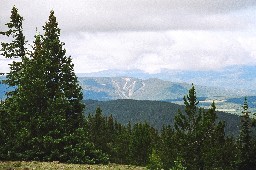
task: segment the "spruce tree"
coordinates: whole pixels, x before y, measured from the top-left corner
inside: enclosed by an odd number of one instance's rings
[[[153,141],[151,133],[151,127],[146,123],[138,123],[136,124],[135,124],[132,130],[130,146],[130,159],[132,164],[145,166],[148,163],[150,155],[151,155],[153,147]]]
[[[163,168],[165,169],[169,169],[174,166],[174,161],[176,161],[177,157],[177,145],[175,137],[176,137],[175,134],[174,130],[170,125],[168,126],[163,126],[163,127],[160,134],[160,139],[159,144],[157,148],[161,159],[163,163]]]
[[[245,98],[243,106],[242,105],[243,109],[241,118],[241,122],[240,141],[240,151],[239,170],[252,170],[256,169],[256,163],[255,163],[253,147],[252,142],[251,129],[252,123],[249,116],[250,113],[248,109],[249,109],[248,105],[247,98]]]
[[[114,155],[111,155],[112,159],[115,163],[125,164],[129,164],[132,162],[129,156],[131,152],[130,148],[131,140],[131,126],[130,121],[127,126],[123,126],[119,123],[116,120],[115,122],[115,137],[113,140],[113,149]]]
[[[183,114],[180,110],[175,117],[175,123],[176,137],[178,148],[178,156],[184,161],[184,165],[190,169],[210,169],[212,165],[207,159],[208,155],[213,153],[212,152],[217,148],[213,148],[217,145],[221,145],[221,143],[215,144],[213,146],[213,142],[216,141],[224,137],[224,124],[220,122],[216,125],[216,118],[217,118],[215,110],[216,108],[214,102],[212,103],[211,108],[207,111],[201,108],[197,108],[199,101],[197,100],[195,88],[193,85],[190,90],[188,95],[184,97],[185,111],[186,114]],[[217,141],[224,142],[224,140],[219,140]]]
[[[43,60],[45,64],[43,69],[44,73],[44,77],[43,77],[45,85],[47,89],[48,101],[53,102],[64,102],[59,107],[55,108],[55,112],[58,109],[63,110],[63,106],[65,110],[65,115],[66,119],[70,122],[69,128],[71,129],[79,127],[81,124],[81,118],[84,108],[84,104],[81,102],[83,97],[80,86],[79,86],[77,78],[74,72],[72,61],[70,56],[66,56],[66,51],[63,47],[64,43],[60,41],[60,29],[58,28],[58,24],[54,15],[54,11],[51,11],[48,21],[43,28],[45,32],[42,41],[43,56]]]
[[[15,59],[17,60],[10,64],[10,73],[7,74],[7,81],[3,81],[10,86],[15,86],[19,85],[20,72],[22,71],[22,62],[28,52],[26,46],[27,40],[26,42],[25,37],[23,33],[23,22],[24,20],[22,16],[18,13],[18,9],[14,6],[12,9],[11,13],[10,22],[4,25],[8,26],[8,30],[3,32],[0,32],[0,35],[6,36],[8,38],[12,40],[9,42],[1,42],[1,46],[2,46],[1,51],[1,55],[2,55],[6,58],[11,59]]]
[[[102,111],[100,108],[101,107],[97,107],[94,115],[90,115],[87,122],[87,128],[89,133],[88,134],[90,141],[94,143],[97,148],[103,150],[106,154],[109,150],[109,149],[107,145],[108,141],[108,136],[107,122],[105,117],[103,116]]]
[[[17,10],[15,7],[12,11],[11,22],[7,24],[10,28],[9,32],[1,33],[8,36],[12,34],[14,39],[11,43],[2,43],[2,47],[3,54],[7,57],[21,57],[21,62],[17,65],[11,65],[9,74],[6,81],[10,85],[15,86],[15,90],[5,101],[2,105],[10,123],[11,132],[7,139],[9,139],[6,145],[7,150],[0,149],[4,151],[3,155],[8,159],[25,160],[36,160],[47,161],[58,160],[63,162],[84,163],[104,163],[108,162],[108,157],[99,150],[96,149],[93,144],[89,141],[85,127],[85,120],[83,114],[84,105],[81,100],[83,96],[76,76],[74,72],[72,61],[70,56],[66,56],[66,51],[64,48],[64,43],[60,41],[60,30],[53,11],[50,12],[49,20],[42,29],[46,32],[42,35],[36,35],[33,47],[33,51],[29,53],[29,57],[26,56],[25,48],[23,48],[24,42],[22,31],[22,21],[24,19],[17,14]],[[16,28],[18,25],[20,29]],[[18,30],[18,33],[14,32]]]
[[[13,91],[6,92],[7,98],[2,104],[2,110],[1,114],[4,114],[4,118],[5,120],[3,126],[9,126],[9,132],[5,133],[6,134],[5,138],[6,142],[4,146],[6,149],[2,151],[2,155],[4,155],[5,159],[16,159],[22,155],[22,151],[24,140],[20,140],[20,138],[26,138],[28,134],[27,127],[27,123],[23,120],[27,119],[27,114],[17,111],[18,104],[17,101],[18,98],[13,96],[18,94],[18,87],[20,86],[20,82],[24,69],[23,64],[24,66],[24,60],[28,58],[26,55],[28,52],[26,48],[26,42],[25,37],[23,34],[23,17],[18,13],[18,9],[14,6],[11,12],[10,22],[7,23],[8,30],[4,32],[0,32],[0,34],[6,37],[10,41],[6,42],[1,42],[1,54],[6,58],[11,59],[15,59],[10,65],[10,71],[11,72],[7,73],[6,79],[3,80],[3,83],[7,84]],[[0,116],[3,117],[3,115]]]

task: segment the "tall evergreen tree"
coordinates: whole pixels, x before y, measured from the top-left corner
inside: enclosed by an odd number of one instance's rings
[[[6,142],[4,146],[6,149],[1,151],[4,156],[6,160],[11,157],[18,157],[19,153],[18,153],[17,149],[22,147],[21,143],[24,141],[18,139],[22,137],[26,137],[28,133],[27,132],[26,126],[23,121],[26,114],[16,111],[17,104],[15,98],[12,97],[18,93],[18,87],[22,76],[24,61],[27,53],[25,36],[23,34],[23,17],[18,13],[18,9],[14,6],[11,12],[10,22],[6,24],[8,30],[4,32],[0,32],[1,34],[11,41],[5,42],[1,42],[1,55],[7,58],[11,59],[15,59],[10,65],[10,71],[7,75],[5,80],[2,82],[10,86],[15,87],[13,91],[7,92],[7,98],[3,104],[2,102],[2,110],[1,114],[4,114],[5,124],[2,126],[9,126],[9,132],[5,133],[6,134],[5,138]],[[0,116],[3,117],[3,115]]]
[[[150,156],[152,152],[153,146],[153,141],[151,133],[151,127],[146,123],[138,123],[136,124],[135,124],[132,130],[130,148],[130,155],[131,163],[137,165],[143,165],[143,166],[147,165]]]
[[[107,122],[105,117],[103,116],[102,111],[99,106],[97,109],[96,107],[95,115],[90,115],[87,122],[87,127],[89,132],[89,136],[90,140],[94,143],[96,147],[102,150],[106,153],[108,153],[109,149],[107,145],[108,141],[108,136]]]
[[[179,148],[178,152],[178,156],[184,160],[185,166],[191,169],[209,169],[208,165],[211,166],[206,159],[207,156],[203,153],[211,153],[214,148],[210,147],[213,141],[224,136],[224,124],[220,122],[216,125],[216,119],[217,117],[215,111],[216,107],[213,101],[211,108],[207,111],[201,108],[197,108],[198,102],[194,85],[190,90],[188,95],[184,97],[185,111],[185,116],[180,110],[175,118],[175,122],[176,138]]]
[[[83,114],[84,104],[81,102],[83,97],[81,90],[81,87],[79,86],[77,78],[74,72],[72,61],[70,56],[66,56],[66,51],[63,47],[64,43],[60,42],[60,30],[53,11],[51,11],[48,22],[46,24],[43,28],[45,32],[43,38],[42,43],[43,55],[43,59],[45,63],[44,68],[44,77],[45,83],[47,90],[48,101],[52,101],[63,100],[63,105],[61,105],[59,109],[62,109],[65,108],[65,116],[71,123],[70,125],[75,127],[69,127],[70,129],[80,127],[82,112]],[[54,109],[56,110],[59,108],[58,107]]]
[[[33,50],[28,58],[25,56],[24,39],[22,32],[22,22],[23,18],[17,13],[15,6],[12,11],[11,22],[7,24],[10,28],[9,32],[1,33],[8,36],[12,34],[14,39],[11,43],[2,43],[3,55],[10,58],[15,57],[21,57],[21,62],[17,65],[11,65],[11,71],[6,81],[10,85],[15,86],[15,91],[7,98],[2,106],[7,114],[13,128],[12,133],[7,137],[10,139],[6,145],[5,156],[10,159],[27,160],[39,160],[43,161],[57,160],[65,162],[84,163],[94,163],[107,162],[108,158],[101,151],[96,149],[93,144],[89,142],[86,129],[84,128],[85,122],[83,115],[84,104],[82,102],[82,93],[76,75],[75,75],[71,58],[66,56],[66,51],[63,46],[65,44],[60,41],[60,30],[53,11],[51,11],[48,21],[43,28],[45,34],[35,36]],[[14,32],[18,30],[18,33]]]
[[[22,66],[22,62],[28,52],[26,46],[27,40],[26,42],[25,37],[23,33],[23,22],[24,20],[22,16],[18,13],[18,9],[14,6],[12,9],[11,13],[10,22],[5,25],[8,27],[8,30],[4,32],[0,32],[0,34],[5,36],[11,39],[13,41],[9,42],[1,42],[1,47],[2,45],[1,52],[1,56],[2,55],[6,58],[12,59],[16,59],[18,61],[13,61],[13,62],[10,66],[10,73],[7,74],[7,79],[5,83],[11,86],[15,86],[19,85],[20,71],[21,73]]]
[[[254,154],[255,154],[253,150],[251,129],[252,123],[249,116],[250,113],[248,109],[249,108],[248,105],[247,98],[245,98],[243,106],[243,109],[241,119],[241,123],[240,142],[240,155],[239,166],[239,170],[252,170],[256,169],[256,162]]]
[[[173,128],[169,125],[170,126],[163,126],[162,131],[161,129],[161,134],[159,144],[157,148],[158,151],[161,159],[163,163],[163,168],[165,169],[169,169],[174,166],[174,160],[175,162],[178,156],[177,153],[177,143],[175,136],[176,136]]]
[[[115,122],[115,135],[113,141],[113,151],[112,160],[116,163],[126,164],[130,164],[132,162],[129,156],[130,155],[131,133],[132,133],[130,121],[127,126],[121,126],[116,120]]]

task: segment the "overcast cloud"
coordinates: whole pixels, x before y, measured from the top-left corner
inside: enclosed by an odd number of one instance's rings
[[[37,27],[42,34],[42,27],[47,20],[51,8],[55,11],[60,27],[62,31],[61,38],[66,44],[67,51],[73,58],[76,72],[85,73],[111,69],[128,70],[139,69],[149,73],[157,73],[164,69],[183,70],[214,70],[234,65],[256,65],[256,0],[250,0],[147,0],[76,0],[72,1],[64,0],[57,0],[53,1],[49,0],[36,1],[20,0],[0,0],[0,30],[5,30],[4,25],[9,19],[12,6],[16,5],[20,13],[25,18],[24,25],[25,34],[31,43]],[[6,70],[8,60],[1,58],[0,71]]]

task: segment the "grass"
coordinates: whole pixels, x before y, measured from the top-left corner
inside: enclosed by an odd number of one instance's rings
[[[38,162],[34,161],[30,162],[20,161],[9,161],[1,162],[0,160],[0,170],[134,170],[146,170],[146,168],[144,167],[140,167],[129,165],[107,164],[109,165],[96,165],[78,164],[67,164],[56,162],[58,161],[52,162]]]

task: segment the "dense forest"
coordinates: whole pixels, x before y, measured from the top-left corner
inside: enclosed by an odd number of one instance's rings
[[[124,124],[128,124],[130,120],[131,124],[143,122],[141,121],[146,122],[157,130],[161,131],[163,125],[169,125],[174,126],[174,120],[177,110],[181,110],[184,114],[185,109],[185,105],[180,105],[173,103],[161,101],[142,100],[124,99],[120,99],[116,100],[105,101],[91,100],[83,100],[86,107],[85,111],[85,115],[87,116],[94,113],[97,107],[100,107],[103,111],[103,115],[108,117],[108,116],[112,115],[119,123]],[[234,114],[230,114],[225,112],[216,111],[217,117],[217,121],[225,121],[225,126],[224,130],[226,135],[231,136],[229,135],[237,136],[239,135],[240,123],[240,119],[239,115]]]
[[[23,17],[19,15],[17,8],[13,7],[11,13],[10,22],[6,24],[8,30],[0,34],[10,39],[11,41],[1,43],[1,55],[10,59],[16,59],[10,65],[10,71],[2,82],[13,89],[6,93],[7,98],[0,104],[0,161],[16,160],[35,161],[57,161],[71,163],[108,164],[108,163],[129,164],[146,166],[150,169],[186,169],[190,170],[215,169],[228,169],[251,170],[256,169],[256,140],[252,132],[255,125],[255,120],[250,118],[247,99],[245,98],[243,106],[243,114],[238,121],[240,125],[240,132],[238,136],[226,135],[225,130],[226,123],[219,118],[214,101],[208,110],[198,107],[198,101],[194,84],[189,91],[188,95],[184,96],[184,109],[178,108],[174,117],[169,119],[172,125],[163,125],[157,129],[147,122],[129,122],[123,125],[115,119],[113,115],[103,116],[102,108],[98,107],[93,114],[84,116],[84,110],[83,95],[73,68],[71,57],[66,55],[64,43],[60,41],[60,30],[54,12],[50,12],[49,20],[43,25],[44,34],[36,34],[30,49],[23,33]]]

